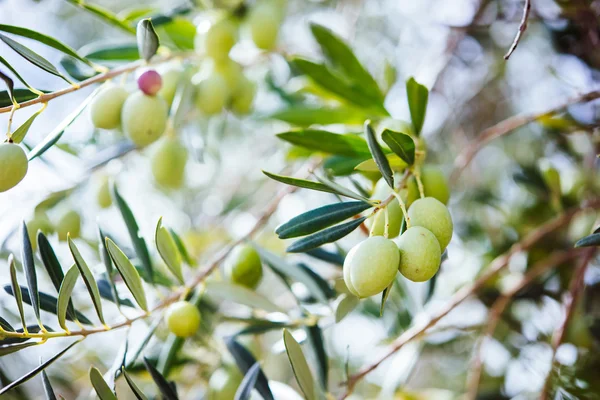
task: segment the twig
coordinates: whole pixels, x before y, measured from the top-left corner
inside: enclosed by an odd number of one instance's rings
[[[508,118],[482,131],[473,141],[456,159],[455,166],[450,178],[450,182],[455,182],[463,171],[470,163],[478,151],[491,141],[504,135],[520,127],[535,121],[543,117],[555,114],[574,104],[588,102],[600,98],[600,91],[593,91],[570,99],[562,104],[544,112],[523,115],[519,115]]]
[[[552,345],[553,353],[551,367],[540,395],[540,400],[547,400],[551,385],[551,379],[553,371],[557,365],[556,354],[558,348],[563,341],[565,337],[568,325],[577,304],[577,299],[583,290],[585,273],[589,263],[595,254],[596,248],[592,247],[587,250],[582,262],[577,269],[573,277],[567,294],[564,301],[565,314],[562,322],[557,328],[552,337]]]
[[[561,215],[549,221],[533,231],[520,241],[516,243],[505,253],[495,258],[489,265],[486,270],[474,283],[459,290],[454,295],[441,311],[439,311],[428,320],[415,325],[408,329],[393,342],[391,348],[381,358],[369,365],[363,368],[355,374],[349,377],[347,383],[347,390],[339,399],[344,399],[353,391],[354,387],[360,379],[377,368],[380,364],[402,348],[405,344],[422,335],[439,321],[453,310],[466,299],[477,291],[490,279],[507,266],[513,255],[522,251],[526,250],[536,243],[546,235],[567,224],[578,212],[582,210],[582,207],[575,207],[568,210]],[[600,208],[600,197],[588,203],[583,207]]]
[[[517,293],[530,284],[542,274],[546,271],[559,265],[575,257],[581,253],[581,249],[572,249],[568,251],[556,252],[535,264],[515,287],[497,299],[490,308],[488,320],[482,336],[478,341],[475,348],[467,384],[468,392],[465,400],[472,400],[476,398],[483,365],[482,358],[482,351],[485,343],[492,338],[504,311],[512,299]]]
[[[504,56],[504,60],[508,60],[517,47],[523,34],[527,28],[528,24],[528,20],[531,8],[531,4],[530,0],[525,0],[522,18],[516,35],[512,44],[508,51]]]

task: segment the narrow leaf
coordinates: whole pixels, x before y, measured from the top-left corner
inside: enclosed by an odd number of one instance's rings
[[[65,276],[59,289],[59,292],[57,304],[57,315],[59,324],[65,331],[69,331],[66,325],[67,313],[69,304],[71,304],[71,295],[76,283],[79,276],[79,270],[77,266],[73,265],[67,272],[66,276]]]
[[[385,129],[382,134],[382,138],[385,143],[390,147],[390,149],[409,165],[413,164],[415,160],[415,145],[414,141],[410,136],[406,134]]]
[[[314,283],[319,287],[320,291],[323,295],[329,299],[334,298],[336,293],[331,287],[327,281],[318,274],[310,267],[303,263],[298,263],[297,266],[304,271],[305,271],[308,276],[310,276]]]
[[[360,301],[357,297],[350,294],[344,294],[337,306],[335,312],[335,319],[336,323],[338,323],[357,307]]]
[[[38,342],[28,342],[26,343],[15,344],[9,345],[0,345],[0,357],[17,352],[25,348],[41,344]],[[2,392],[0,389],[0,394],[2,394]]]
[[[425,117],[428,99],[428,89],[424,86],[416,82],[416,80],[411,77],[406,83],[407,96],[413,127],[416,135],[419,135],[423,126]]]
[[[331,154],[353,157],[358,157],[371,156],[367,142],[362,137],[352,134],[338,134],[326,131],[306,129],[307,130],[300,130],[285,132],[277,134],[278,138],[298,146],[312,150],[319,151]]]
[[[137,43],[128,41],[126,42],[116,42],[112,41],[106,42],[102,41],[88,44],[80,49],[80,52],[88,58],[92,60],[106,62],[117,62],[134,61],[139,60],[139,55]]]
[[[235,395],[234,400],[247,400],[249,399],[254,388],[260,371],[260,364],[255,363],[248,371],[244,377],[237,390]]]
[[[391,292],[392,288],[394,284],[394,281],[392,281],[388,287],[382,292],[382,296],[380,306],[380,316],[383,316],[384,308],[386,302]]]
[[[317,182],[311,181],[290,177],[274,174],[263,170],[262,172],[271,179],[290,185],[302,188],[330,193],[339,194],[329,187],[321,183]]]
[[[106,245],[111,258],[129,290],[138,304],[144,311],[148,311],[144,288],[139,274],[131,262],[118,246],[109,238],[106,238]]]
[[[101,299],[96,281],[92,273],[72,239],[68,236],[68,245],[74,260],[87,288],[99,319],[102,324],[105,324],[102,307]]]
[[[366,219],[366,217],[362,217],[352,221],[331,227],[306,237],[295,242],[286,249],[287,252],[292,253],[296,253],[305,252],[321,246],[324,244],[334,242],[344,237],[349,234],[361,225]]]
[[[0,71],[0,79],[1,79],[5,82],[11,102],[11,103],[15,103],[16,102],[14,94],[14,83],[12,79],[7,75]]]
[[[37,91],[30,85],[26,82],[15,68],[2,57],[0,55],[0,63],[1,63],[7,67],[16,78],[28,88],[28,91],[36,95],[36,96],[40,93],[36,93]]]
[[[159,39],[154,28],[150,19],[148,18],[140,21],[137,26],[137,39],[138,49],[140,57],[148,62],[156,53],[158,49],[159,45]]]
[[[31,100],[38,97],[38,94],[32,92],[28,89],[17,88],[10,93],[6,91],[0,91],[0,107],[5,107],[10,106],[14,103],[12,101],[13,97],[16,102],[20,103]]]
[[[91,4],[87,3],[82,0],[66,0],[70,3],[82,8],[88,12],[100,18],[109,24],[119,28],[128,33],[133,34],[135,33],[135,29],[126,22],[117,17],[117,16],[104,8]]]
[[[147,398],[144,394],[135,383],[130,376],[126,371],[124,367],[121,370],[125,378],[127,383],[134,394],[137,400],[147,400]]]
[[[318,324],[316,324],[311,326],[307,327],[308,335],[312,346],[316,355],[318,362],[317,366],[318,366],[319,375],[322,388],[327,392],[328,384],[328,377],[329,369],[327,353],[326,354],[322,331]]]
[[[155,240],[158,252],[168,268],[178,280],[181,283],[185,282],[182,274],[181,259],[181,255],[173,238],[168,230],[162,226],[162,216],[158,221],[155,233]]]
[[[101,278],[96,280],[99,288],[100,296],[104,299],[114,303],[118,306],[124,306],[128,307],[135,308],[135,305],[128,299],[115,298],[114,293],[112,289],[112,285],[107,281],[109,280]]]
[[[183,241],[179,236],[173,229],[169,229],[170,232],[172,237],[173,238],[180,253],[185,262],[190,266],[196,266],[197,264],[195,260],[191,257]]]
[[[14,258],[12,254],[10,254],[8,260],[10,272],[11,280],[11,284],[17,306],[19,313],[22,325],[25,329],[26,325],[25,316],[23,306],[22,294],[19,287]]]
[[[56,397],[50,381],[45,371],[43,370],[41,374],[42,378],[42,382],[44,390],[46,396],[46,400],[54,400],[58,399]],[[40,363],[41,365],[42,361],[40,358]]]
[[[233,284],[226,282],[211,281],[206,283],[206,295],[224,300],[228,300],[240,304],[245,305],[253,309],[260,309],[271,312],[282,312],[282,309],[260,294],[252,290],[240,285]]]
[[[171,370],[175,363],[177,356],[183,345],[185,340],[173,334],[169,334],[169,335],[161,348],[161,350],[157,361],[156,368],[159,372],[165,376],[168,376]]]
[[[226,345],[229,351],[232,355],[240,371],[245,375],[257,362],[250,352],[243,346],[235,340],[236,339],[232,337],[226,340]],[[259,369],[258,376],[256,382],[255,387],[264,400],[275,400],[268,384],[267,378],[262,369]]]
[[[331,180],[324,177],[316,176],[317,180],[327,186],[333,190],[335,190],[337,194],[365,202],[369,202],[369,199],[343,186],[338,184]]]
[[[33,252],[26,224],[23,220],[22,224],[21,235],[22,244],[21,245],[21,251],[23,266],[29,291],[28,294],[30,298],[30,305],[32,305],[37,320],[41,325],[40,312],[40,302],[38,289],[37,276],[33,256]]]
[[[371,126],[370,121],[366,121],[365,124],[365,134],[367,138],[368,145],[372,155],[378,167],[378,168],[386,182],[393,190],[394,187],[394,179],[393,172],[390,166],[390,164],[379,144],[376,138],[375,133]]]
[[[311,400],[316,400],[315,391],[314,379],[302,350],[298,343],[288,331],[287,329],[283,329],[283,338],[287,354],[297,381],[299,386],[304,394],[306,399]]]
[[[327,251],[321,248],[311,250],[307,251],[306,254],[318,259],[326,262],[331,264],[335,264],[339,266],[342,266],[344,262],[344,256],[340,254]]]
[[[323,125],[340,124],[359,125],[363,123],[367,116],[360,108],[339,105],[334,107],[320,106],[294,105],[267,115],[267,118],[276,119],[295,125],[305,127],[313,125]]]
[[[123,304],[121,300],[114,281],[114,270],[111,259],[106,246],[105,235],[99,225],[98,227],[99,247],[98,252],[99,250],[100,257],[105,267],[107,276],[108,278],[107,282],[110,287],[111,296],[112,300],[119,308],[119,305]],[[107,298],[106,294],[104,294],[99,281],[100,294],[103,298]]]
[[[99,370],[95,367],[91,367],[89,371],[89,375],[92,385],[100,400],[117,400],[117,398],[108,385]]]
[[[167,380],[149,361],[145,356],[144,359],[144,363],[146,368],[149,372],[152,378],[157,385],[162,395],[164,396],[165,400],[178,400],[178,396],[173,388]]]
[[[133,366],[136,361],[149,343],[155,332],[157,328],[163,320],[162,318],[156,318],[150,326],[144,337],[141,341],[137,349],[133,353],[126,365],[127,368]]]
[[[61,284],[64,278],[64,273],[56,255],[49,241],[43,232],[39,231],[37,234],[38,245],[42,261],[45,267],[53,285],[58,292],[60,290]]]
[[[583,247],[600,246],[600,233],[594,233],[592,234],[587,236],[583,238],[576,242],[575,246],[576,248],[581,247]]]
[[[46,108],[42,107],[28,118],[25,122],[21,125],[11,134],[11,138],[13,142],[17,143],[21,143],[28,133],[31,126],[37,117]]]

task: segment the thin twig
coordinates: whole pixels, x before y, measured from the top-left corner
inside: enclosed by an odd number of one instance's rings
[[[528,20],[531,8],[531,4],[530,0],[525,0],[522,18],[516,35],[512,44],[508,52],[504,56],[504,60],[508,60],[517,47],[520,41],[523,34],[527,28],[528,24]]]

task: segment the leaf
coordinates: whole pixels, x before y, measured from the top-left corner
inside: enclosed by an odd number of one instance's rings
[[[32,305],[37,320],[41,325],[40,312],[40,302],[38,289],[37,276],[33,256],[33,252],[26,224],[23,220],[21,231],[21,251],[23,267],[27,281],[28,289],[28,295],[30,299],[30,305]]]
[[[323,337],[321,328],[316,324],[311,326],[307,327],[308,334],[308,338],[309,338],[316,355],[318,362],[317,366],[318,366],[319,375],[322,388],[327,392],[328,384],[328,373],[329,369],[328,360],[327,354],[325,350]]]
[[[332,154],[353,157],[363,157],[371,155],[367,142],[362,137],[352,134],[338,134],[320,130],[308,130],[300,130],[285,132],[277,134],[277,137],[290,143],[299,146],[312,150],[324,152]]]
[[[343,294],[341,300],[336,307],[335,314],[335,320],[337,324],[351,312],[360,304],[360,300],[357,297],[350,294]]]
[[[84,339],[81,339],[72,343],[64,349],[57,353],[52,357],[40,365],[23,376],[0,389],[0,395],[2,395],[14,388],[24,383],[35,376],[40,372],[45,369],[55,361],[61,357],[69,350],[77,344]]]
[[[27,87],[29,92],[32,92],[37,95],[35,96],[39,95],[38,91],[36,90],[24,80],[17,70],[9,63],[4,58],[0,56],[0,63],[1,63],[6,66],[17,79]],[[14,91],[14,89],[10,91]]]
[[[5,83],[8,90],[9,98],[11,99],[11,103],[14,104],[15,100],[14,99],[14,83],[12,79],[8,76],[0,71],[0,79],[2,79]]]
[[[158,221],[155,233],[155,240],[158,252],[168,268],[178,280],[179,282],[183,284],[184,280],[182,273],[181,261],[181,255],[173,238],[168,230],[162,226],[162,216]]]
[[[144,394],[135,383],[130,376],[126,371],[124,367],[121,370],[125,378],[127,383],[134,394],[137,400],[147,400],[147,398]]]
[[[175,363],[176,358],[184,343],[184,338],[180,338],[173,334],[169,334],[166,340],[162,346],[160,353],[158,357],[156,368],[165,376],[168,376],[171,370]]]
[[[112,187],[112,191],[113,197],[126,225],[130,237],[137,256],[141,261],[147,277],[150,282],[153,282],[154,275],[151,260],[145,240],[141,237],[139,227],[131,210],[131,209],[127,203],[122,197],[119,192],[116,183]]]
[[[247,400],[249,399],[256,384],[257,379],[260,371],[260,364],[257,362],[251,367],[245,375],[237,390],[235,395],[234,400]]]
[[[0,317],[0,328],[1,328],[6,331],[12,332],[16,331],[15,330],[9,322],[4,319],[5,318]]]
[[[600,246],[600,233],[594,233],[592,234],[587,236],[577,241],[575,245],[576,248],[583,247]]]
[[[134,61],[139,60],[139,55],[137,43],[129,41],[125,42],[110,42],[102,41],[88,44],[80,49],[80,52],[88,58],[92,60],[106,62],[115,62]]]
[[[67,239],[69,248],[90,295],[95,309],[99,319],[102,324],[105,325],[101,299],[96,281],[93,275],[72,239],[68,235]]]
[[[369,203],[371,201],[364,196],[357,193],[324,177],[316,176],[317,180],[327,186],[336,191],[337,194],[358,200]]]
[[[72,112],[50,133],[28,153],[28,159],[30,161],[44,154],[47,150],[57,143],[65,131],[75,120],[79,116],[92,100],[101,88],[97,88]]]
[[[342,267],[344,261],[344,257],[338,253],[329,252],[321,248],[311,250],[307,251],[306,254],[318,259],[326,262],[331,264],[335,264]]]
[[[321,183],[317,182],[311,181],[290,177],[274,174],[263,170],[262,172],[271,179],[290,185],[302,188],[330,193],[339,194],[334,190],[327,186]]]
[[[69,76],[75,80],[80,81],[86,80],[91,78],[101,73],[90,67],[83,65],[72,58],[64,55],[61,59],[59,63]],[[137,54],[137,47],[136,49],[136,56]]]
[[[31,126],[37,117],[46,107],[42,107],[28,118],[25,122],[21,125],[11,134],[11,138],[14,143],[21,143],[26,136]]]
[[[53,389],[49,379],[45,371],[44,370],[41,372],[42,376],[42,382],[44,390],[46,396],[46,400],[56,400],[56,397],[54,393],[54,389]],[[40,365],[42,362],[41,357],[40,359]]]
[[[146,357],[144,357],[144,364],[149,372],[152,378],[157,385],[162,395],[164,396],[165,400],[178,400],[178,397],[176,393],[165,377],[152,365]]]
[[[317,208],[302,214],[279,226],[275,231],[278,235],[280,239],[285,239],[302,236],[313,233],[345,220],[358,214],[367,209],[373,207],[368,203],[357,201],[351,202],[341,202]]]
[[[390,149],[409,165],[414,164],[415,158],[415,145],[414,140],[410,136],[406,134],[385,129],[382,134],[382,138],[385,143],[390,147]]]
[[[18,88],[13,90],[12,95],[16,102],[20,103],[34,99],[39,96],[35,93],[29,91],[31,90]],[[5,107],[10,106],[13,104],[11,99],[11,95],[6,91],[0,91],[0,107]]]
[[[194,39],[196,35],[196,27],[190,20],[183,18],[176,18],[161,26],[161,28],[173,44],[180,50],[194,50]],[[155,21],[154,17],[152,21]]]
[[[304,394],[305,398],[309,400],[316,400],[314,379],[302,350],[298,343],[288,331],[287,329],[283,329],[283,338],[287,354],[293,370],[294,375],[299,386]]]
[[[332,156],[325,159],[323,165],[323,170],[326,171],[327,175],[334,176],[347,176],[352,174],[356,172],[356,167],[360,164],[366,159],[370,159],[370,156],[353,157],[339,156],[335,155],[337,156]]]
[[[38,342],[26,342],[28,343],[24,343],[9,345],[0,345],[0,357],[17,352],[25,348],[41,344]],[[0,394],[2,394],[2,391],[0,391]]]
[[[126,285],[132,294],[137,303],[144,311],[148,311],[144,288],[139,274],[131,262],[118,246],[109,238],[107,236],[106,241],[107,248],[111,258],[122,277]]]
[[[408,166],[404,160],[403,160],[395,154],[387,154],[386,157],[387,158],[391,168],[395,171],[402,171]],[[354,169],[361,172],[380,172],[378,167],[374,159],[371,158],[358,164]]]
[[[136,32],[138,49],[140,57],[148,62],[156,53],[158,49],[159,45],[159,39],[154,28],[152,24],[151,19],[147,18],[142,20],[138,23]]]
[[[362,124],[367,117],[367,115],[357,108],[342,105],[333,107],[301,105],[294,105],[267,115],[267,118],[280,120],[294,125],[303,126],[320,125],[343,124],[357,125]]]
[[[110,257],[110,256],[106,247],[106,243],[104,238],[106,237],[99,225],[98,228],[98,236],[99,240],[98,251],[100,255],[100,258],[105,268],[107,276],[108,277],[107,282],[110,287],[110,291],[112,294],[110,297],[115,304],[119,307],[122,303],[115,285],[114,278],[114,271]],[[107,298],[108,293],[103,291],[99,280],[99,287],[100,293],[103,298]]]
[[[100,400],[117,400],[117,398],[104,379],[102,375],[98,369],[92,366],[89,371],[89,375],[91,383]]]
[[[331,227],[306,237],[295,242],[286,249],[287,252],[292,253],[298,253],[307,251],[321,246],[324,244],[334,242],[344,237],[352,232],[366,220],[366,217],[362,217],[352,221]]]
[[[131,367],[136,361],[147,346],[148,345],[156,330],[163,320],[162,318],[156,318],[155,320],[148,329],[147,333],[141,341],[137,349],[133,352],[133,356],[131,357],[129,361],[126,365],[127,368]]]
[[[424,86],[416,82],[414,78],[411,77],[406,83],[407,96],[413,127],[416,135],[419,135],[423,126],[425,117],[428,99],[428,89]]]
[[[28,38],[37,41],[55,49],[65,54],[75,58],[89,65],[93,65],[89,61],[82,57],[73,49],[54,38],[32,30],[22,27],[0,24],[0,31],[1,31]]]
[[[173,229],[169,229],[170,232],[172,237],[173,238],[180,253],[185,262],[190,266],[195,266],[197,265],[196,261],[192,259],[183,241],[179,236]]]
[[[44,233],[39,230],[37,234],[38,243],[41,259],[56,290],[59,291],[64,278],[64,274],[60,264],[52,247]]]
[[[77,266],[73,265],[67,272],[66,276],[65,276],[59,289],[59,293],[57,303],[57,313],[59,325],[66,331],[68,331],[66,324],[67,315],[68,308],[71,303],[72,306],[71,295],[76,283],[79,276],[79,270]]]
[[[10,254],[8,260],[9,267],[10,271],[11,281],[11,285],[12,289],[15,294],[14,297],[16,302],[20,317],[22,325],[25,329],[26,325],[25,316],[23,308],[22,292],[19,289],[18,279],[16,274],[16,270],[14,258],[12,254]]]
[[[393,189],[394,187],[394,179],[393,172],[387,159],[376,138],[375,133],[371,126],[370,121],[365,121],[365,134],[367,138],[368,145],[374,160],[378,167],[378,168],[389,187]]]
[[[128,299],[115,298],[114,293],[112,290],[112,286],[107,279],[102,278],[97,280],[99,291],[102,298],[114,303],[118,306],[125,306],[135,308],[135,305]]]
[[[251,368],[258,362],[246,348],[236,341],[234,337],[231,337],[226,340],[226,345],[229,351],[232,355],[238,367],[245,376]],[[268,384],[268,379],[260,367],[259,370],[256,382],[255,387],[264,400],[275,400]]]
[[[380,305],[380,317],[383,316],[383,315],[385,304],[391,292],[392,288],[394,284],[394,281],[392,281],[388,287],[382,292],[382,297]]]
[[[327,281],[314,271],[314,270],[303,263],[297,263],[298,267],[306,272],[306,274],[310,276],[317,286],[319,286],[320,291],[329,299],[334,298],[335,296],[335,291],[331,287]]]
[[[205,283],[206,287],[206,294],[220,299],[232,301],[236,303],[245,305],[253,309],[260,309],[271,312],[283,312],[281,308],[272,303],[270,300],[258,293],[243,286],[225,282],[211,281]]]
[[[135,29],[125,22],[109,11],[101,7],[87,3],[82,0],[66,0],[72,4],[78,6],[82,8],[88,12],[100,18],[109,24],[119,28],[126,32],[133,34],[135,33]]]
[[[13,50],[28,61],[39,68],[53,75],[57,76],[70,83],[68,79],[58,72],[58,70],[47,60],[33,51],[10,38],[0,33],[0,39]]]
[[[328,29],[322,26],[312,23],[311,28],[312,34],[319,44],[324,54],[334,67],[341,71],[366,93],[368,93],[379,99],[383,103],[384,97],[376,81],[366,69],[362,66],[349,46],[340,38]]]

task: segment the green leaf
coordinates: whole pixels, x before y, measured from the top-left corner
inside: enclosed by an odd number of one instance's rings
[[[72,112],[49,134],[29,152],[28,157],[29,161],[44,154],[47,150],[57,143],[65,131],[75,120],[79,116],[92,100],[101,88],[97,88]]]
[[[9,25],[0,24],[0,31],[6,32],[31,39],[37,41],[55,49],[65,54],[75,58],[89,65],[93,65],[89,61],[79,55],[75,50],[52,37],[43,34],[36,31],[21,27]]]
[[[366,159],[370,159],[370,155],[368,156],[352,157],[340,156],[332,156],[325,159],[323,164],[323,168],[327,173],[328,175],[337,177],[342,176],[347,176],[356,173],[356,167],[362,163]],[[376,167],[375,165],[375,170],[378,171]]]
[[[283,329],[283,338],[287,354],[293,370],[294,375],[299,386],[304,394],[305,398],[309,400],[316,400],[314,379],[302,350],[298,343],[288,331],[287,329]]]
[[[144,311],[148,311],[145,293],[141,278],[137,271],[131,262],[118,246],[109,238],[106,238],[107,249],[114,264],[121,275],[126,285],[132,294],[137,303]]]
[[[50,62],[41,56],[31,50],[25,46],[2,34],[0,34],[0,39],[13,50],[28,61],[39,68],[53,75],[57,76],[70,83],[68,79],[61,74]]]
[[[69,76],[78,81],[86,80],[94,76],[99,74],[100,72],[78,62],[72,58],[67,56],[61,58],[59,63]],[[137,55],[137,48],[136,53]]]
[[[184,280],[182,273],[181,261],[181,255],[174,240],[169,231],[161,225],[162,221],[162,216],[158,221],[155,233],[155,240],[158,252],[168,268],[178,280],[179,282],[183,284]]]
[[[275,233],[277,233],[280,239],[287,239],[307,235],[316,232],[354,216],[371,207],[371,204],[360,201],[354,201],[352,202],[341,202],[325,206],[309,211],[298,216],[283,224],[276,229]]]
[[[20,103],[34,99],[39,96],[35,93],[31,92],[30,90],[26,89],[16,88],[12,93],[16,102]],[[0,107],[5,107],[10,106],[13,104],[11,99],[11,95],[6,91],[0,91]]]
[[[50,243],[44,233],[38,230],[37,236],[39,249],[41,258],[53,285],[57,292],[60,290],[61,284],[64,278],[64,273],[56,255]]]
[[[385,129],[382,134],[382,138],[384,142],[388,145],[390,149],[409,165],[414,164],[415,158],[415,145],[414,141],[410,136],[406,134]]]
[[[190,21],[184,18],[174,18],[168,24],[161,25],[161,29],[176,47],[181,50],[194,50],[194,41],[196,34],[196,26]]]
[[[149,282],[154,282],[154,275],[150,255],[145,240],[140,235],[139,227],[131,210],[131,209],[127,203],[122,197],[119,192],[116,183],[112,187],[112,191],[113,197],[126,225],[130,237],[135,251],[143,266]]]
[[[147,398],[144,394],[135,383],[130,376],[126,371],[124,367],[121,370],[125,378],[127,383],[134,394],[137,400],[147,400]]]
[[[144,364],[146,368],[150,374],[152,378],[157,385],[159,389],[165,400],[178,400],[178,396],[174,389],[169,383],[165,377],[154,367],[146,357],[144,357]]]
[[[317,180],[327,186],[336,191],[337,194],[358,200],[369,203],[371,201],[364,196],[356,193],[349,189],[334,182],[333,181],[323,177],[316,176]]]
[[[335,320],[337,324],[341,321],[360,304],[360,300],[357,297],[350,294],[343,294],[335,310]]]
[[[286,132],[277,134],[277,137],[295,145],[312,150],[319,151],[331,154],[353,157],[366,157],[371,155],[367,142],[359,136],[351,134],[338,134],[320,130],[299,130]]]
[[[168,376],[172,368],[175,364],[176,358],[182,347],[184,343],[184,338],[180,338],[173,334],[169,334],[169,335],[164,343],[161,348],[160,354],[159,354],[156,367],[158,371],[165,376]]]
[[[12,289],[15,294],[14,298],[16,302],[20,317],[22,325],[25,328],[27,325],[26,324],[23,306],[23,303],[21,291],[20,292],[19,287],[14,258],[12,254],[10,254],[8,260],[9,267],[10,271]]]
[[[385,304],[391,292],[392,288],[394,284],[394,281],[392,281],[388,287],[382,292],[382,296],[380,306],[380,317],[383,316],[383,315]]]
[[[235,360],[236,364],[242,373],[245,375],[257,362],[251,353],[242,345],[236,341],[234,337],[231,337],[226,340],[226,345],[229,351]],[[256,382],[255,387],[264,400],[275,400],[268,384],[267,378],[261,368],[258,373],[258,377]]]
[[[147,346],[148,345],[156,330],[163,320],[162,318],[156,318],[150,326],[144,337],[141,341],[137,348],[133,353],[133,354],[129,359],[128,363],[126,365],[127,368],[133,366],[136,361]]]
[[[159,45],[159,39],[150,19],[148,18],[142,20],[138,23],[136,32],[138,49],[140,57],[148,62],[156,53],[158,49]]]
[[[270,300],[258,293],[243,286],[225,282],[209,281],[211,282],[206,282],[206,294],[211,297],[215,297],[220,299],[232,301],[236,303],[245,305],[253,309],[260,309],[271,312],[283,312],[281,308],[272,303]]]
[[[5,318],[0,317],[0,328],[10,332],[14,332],[15,330],[9,322],[4,319]]]
[[[11,64],[7,62],[4,58],[0,56],[0,62],[8,68],[18,80],[26,86],[30,92],[35,92],[33,93],[37,95],[36,90],[31,90],[34,88],[26,82],[18,72],[15,68],[13,68]]]
[[[407,96],[413,127],[416,135],[419,135],[423,126],[425,117],[428,99],[428,89],[424,86],[416,82],[414,78],[411,77],[406,83]]]
[[[256,384],[257,379],[260,371],[260,364],[257,362],[251,367],[245,375],[237,390],[235,394],[234,400],[247,400],[249,399]]]
[[[46,400],[56,400],[56,397],[50,381],[45,371],[43,370],[41,374],[42,374],[42,382],[44,390],[46,396]],[[41,357],[40,359],[40,365],[42,362]]]
[[[361,225],[366,219],[366,217],[362,217],[352,221],[331,227],[306,237],[295,242],[286,249],[287,252],[292,253],[298,253],[307,251],[321,246],[324,244],[334,242],[348,235]]]
[[[267,115],[267,118],[280,120],[294,125],[303,126],[319,125],[342,124],[354,124],[358,125],[363,123],[367,116],[362,110],[352,107],[345,106],[327,107],[321,107],[305,105],[294,105]]]
[[[67,313],[70,304],[72,304],[71,298],[72,292],[79,276],[79,270],[77,266],[73,265],[67,272],[66,276],[65,276],[59,289],[59,293],[57,303],[57,314],[58,320],[60,327],[66,331],[69,331],[66,325]]]
[[[29,291],[28,292],[31,302],[28,304],[31,304],[38,322],[41,324],[40,313],[40,302],[38,289],[37,276],[33,256],[33,252],[26,224],[23,220],[22,224],[21,235],[22,244],[21,249],[22,261]]]
[[[183,241],[179,236],[173,229],[169,229],[171,235],[174,240],[179,251],[185,262],[190,266],[196,266],[197,264],[195,260],[191,258],[191,257]]]
[[[329,370],[328,359],[327,354],[325,350],[323,336],[321,328],[316,324],[306,328],[308,333],[308,337],[316,355],[318,362],[317,366],[318,366],[319,375],[322,388],[327,392],[328,382],[328,376]]]
[[[156,8],[148,6],[143,5],[143,6],[128,8],[118,13],[117,16],[120,20],[130,22],[134,22],[138,20],[151,14],[156,11]]]
[[[84,2],[84,0],[66,0],[72,4],[78,6],[82,8],[88,12],[100,18],[109,24],[121,29],[126,32],[131,34],[135,34],[135,29],[126,22],[119,18],[114,14],[104,8]]]
[[[61,357],[69,350],[77,344],[84,339],[81,339],[72,343],[64,349],[57,353],[52,357],[34,369],[23,376],[0,389],[0,396],[6,393],[12,389],[24,383],[35,376],[39,373],[45,369],[55,361]],[[34,343],[34,345],[38,343]]]
[[[110,286],[110,290],[112,293],[112,298],[118,308],[122,303],[114,281],[114,271],[111,259],[107,249],[105,239],[106,236],[103,232],[99,225],[98,227],[98,232],[99,242],[98,249],[102,262],[105,267],[107,276],[108,277],[107,281]],[[100,290],[101,296],[102,296],[102,290]],[[99,289],[101,289],[100,286],[99,284]],[[107,298],[105,296],[102,297]]]
[[[37,117],[46,108],[42,107],[28,118],[24,123],[20,126],[11,134],[11,138],[14,143],[21,143],[27,134],[31,126]]]
[[[0,79],[2,79],[5,83],[8,90],[8,94],[10,99],[11,99],[11,103],[12,105],[15,100],[14,99],[14,83],[12,79],[8,76],[0,71]]]
[[[370,73],[362,66],[349,46],[340,38],[328,29],[320,25],[315,24],[311,24],[311,30],[314,37],[317,41],[328,60],[334,67],[342,72],[366,93],[370,94],[375,98],[379,98],[383,104],[384,97],[377,83]]]
[[[583,247],[600,246],[600,233],[594,233],[592,234],[587,236],[583,238],[576,242],[575,246],[576,248]]]
[[[375,133],[371,126],[370,121],[365,121],[365,134],[367,138],[368,145],[374,160],[378,167],[378,168],[386,182],[390,188],[394,189],[394,176],[389,162],[379,144],[376,138]]]
[[[100,400],[117,400],[117,398],[108,385],[104,379],[102,375],[98,369],[92,366],[89,371],[90,380],[94,389]]]
[[[0,357],[22,350],[22,349],[41,344],[38,342],[26,342],[28,343],[24,343],[9,345],[0,345]],[[2,392],[0,389],[0,394],[2,394]]]
[[[387,154],[386,157],[387,158],[391,168],[395,171],[402,171],[408,166],[404,160],[403,160],[395,154]],[[362,172],[380,172],[375,160],[371,158],[356,165],[355,170]]]
[[[101,41],[92,43],[85,46],[80,49],[80,52],[88,58],[92,60],[105,62],[107,61],[112,62],[135,61],[139,59],[139,55],[137,43],[131,42],[118,43]]]
[[[137,307],[128,299],[122,299],[119,297],[115,297],[114,293],[112,289],[112,285],[109,283],[107,279],[99,278],[101,279],[97,279],[97,282],[101,298],[105,299],[116,304],[118,308],[120,305],[133,308]]]
[[[92,300],[95,309],[99,319],[102,324],[105,325],[100,294],[98,288],[96,281],[92,273],[72,239],[69,236],[67,239],[69,248],[75,262],[80,272]]]

